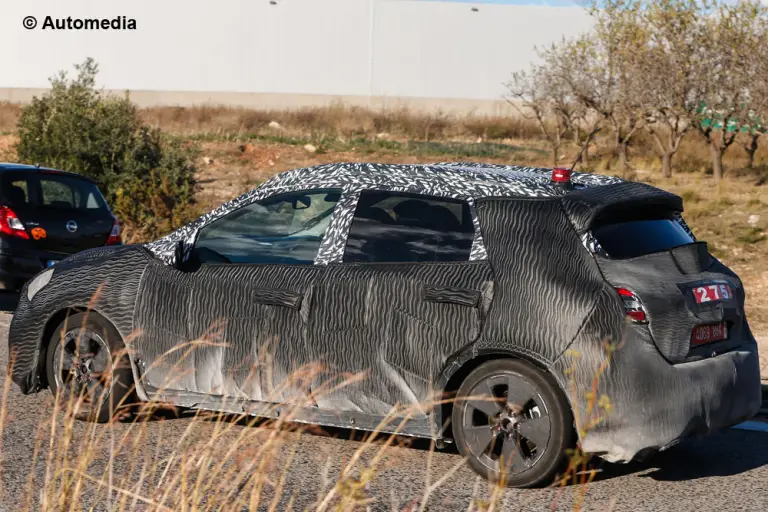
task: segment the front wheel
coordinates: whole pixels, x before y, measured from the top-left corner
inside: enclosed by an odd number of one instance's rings
[[[133,377],[125,346],[117,330],[101,316],[93,312],[72,314],[66,318],[57,328],[49,341],[46,357],[46,374],[50,389],[54,396],[60,395],[64,400],[71,401],[75,417],[82,420],[88,420],[103,423],[108,421],[130,400],[132,389]]]
[[[501,359],[487,362],[472,371],[460,386],[452,411],[452,427],[457,448],[477,473],[494,482],[502,482],[509,487],[532,487],[550,484],[564,462],[566,450],[574,445],[573,416],[568,403],[553,377],[520,360]]]

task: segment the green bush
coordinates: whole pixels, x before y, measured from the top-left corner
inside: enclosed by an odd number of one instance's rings
[[[194,161],[197,148],[166,136],[160,130],[143,126],[136,109],[127,94],[123,97],[108,96],[96,88],[95,81],[99,68],[91,58],[76,66],[77,76],[70,80],[64,71],[51,78],[51,91],[22,108],[18,126],[19,140],[17,151],[21,161],[83,174],[96,181],[124,227],[124,239],[129,242],[139,242],[159,237],[188,221],[196,214],[194,200],[196,187]]]

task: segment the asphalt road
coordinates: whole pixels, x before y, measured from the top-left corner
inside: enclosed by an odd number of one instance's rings
[[[599,464],[597,479],[587,488],[582,510],[677,511],[739,510],[752,511],[768,509],[768,433],[732,429],[712,437],[685,443],[659,455],[644,464],[621,465]],[[95,427],[76,421],[70,444],[70,457],[81,455],[80,441],[94,435],[107,439],[103,443],[90,442],[86,472],[96,478],[106,478],[110,439],[119,438],[134,428],[128,439],[139,440],[131,449],[118,450],[110,469],[115,483],[128,474],[128,481],[143,479],[138,494],[158,492],[171,477],[151,474],[140,477],[140,468],[169,465],[171,476],[181,467],[176,463],[166,464],[177,444],[183,439],[186,446],[203,447],[215,440],[214,458],[232,446],[239,436],[247,435],[254,450],[263,447],[275,430],[267,426],[251,427],[230,421],[225,423],[227,433],[219,434],[222,425],[185,415],[146,422],[140,433],[129,423]],[[359,491],[371,510],[404,510],[421,500],[430,473],[432,482],[450,473],[455,466],[461,466],[430,495],[426,510],[477,510],[489,494],[489,486],[476,476],[451,449],[434,453],[429,473],[429,443],[419,442],[412,446],[389,447],[371,482]],[[3,417],[0,511],[39,510],[46,467],[51,468],[48,451],[52,401],[47,392],[25,397],[13,385],[4,400]],[[276,465],[259,470],[271,474],[261,502],[267,505],[275,494],[282,496],[275,510],[311,508],[336,480],[343,466],[363,444],[361,435],[343,429],[322,433],[287,433],[277,452]],[[578,485],[561,489],[505,490],[496,510],[572,510],[582,490]],[[68,510],[112,509],[95,483],[78,491]],[[234,481],[240,471],[256,471],[245,447],[228,461],[228,477]],[[6,379],[7,349],[0,350],[0,383]],[[6,339],[10,315],[0,313],[0,339]],[[282,474],[286,476],[281,493],[274,492]],[[363,454],[362,463],[372,460],[371,448]],[[65,434],[59,429],[54,437],[59,444]],[[56,451],[50,460],[57,461],[62,453]],[[211,495],[201,498],[211,505]],[[35,456],[37,440],[43,441]],[[199,467],[199,460],[187,467]],[[139,502],[139,509],[150,509]]]

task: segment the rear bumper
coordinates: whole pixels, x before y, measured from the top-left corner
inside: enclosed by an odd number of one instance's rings
[[[0,289],[12,291],[20,291],[25,283],[46,267],[46,264],[48,260],[59,261],[67,257],[69,254],[54,253],[46,251],[17,251],[5,249],[0,249]]]
[[[613,354],[609,368],[600,378],[598,394],[607,396],[610,403],[609,410],[590,410],[583,391],[580,397],[571,397],[572,406],[578,409],[581,418],[596,417],[603,414],[605,418],[580,437],[585,452],[598,454],[610,462],[628,462],[640,453],[665,449],[688,437],[704,436],[751,419],[758,411],[762,402],[759,362],[757,344],[751,336],[736,350],[699,361],[670,365],[659,353],[650,340],[645,340],[637,333],[632,333],[623,345]],[[565,387],[575,382],[577,390],[590,390],[598,366],[604,357],[601,348],[573,347],[583,355],[573,364],[558,360],[553,371]]]
[[[41,259],[15,255],[7,253],[0,253],[0,289],[15,291],[19,291],[23,287],[24,283],[43,269],[43,264]]]

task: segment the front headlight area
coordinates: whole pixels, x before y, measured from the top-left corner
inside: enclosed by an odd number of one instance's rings
[[[27,289],[27,300],[32,301],[35,295],[47,285],[50,281],[53,275],[55,268],[51,268],[39,274],[28,284]]]

